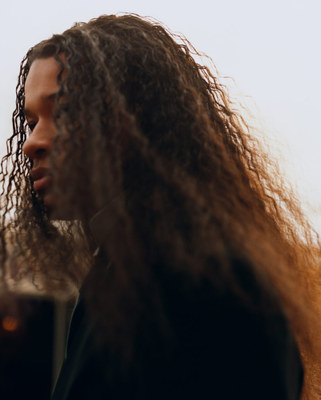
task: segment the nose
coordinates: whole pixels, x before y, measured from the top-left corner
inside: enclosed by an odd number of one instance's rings
[[[22,149],[27,157],[34,161],[42,159],[47,157],[49,153],[51,148],[51,144],[52,140],[50,139],[50,135],[46,134],[40,127],[36,126],[24,143]]]

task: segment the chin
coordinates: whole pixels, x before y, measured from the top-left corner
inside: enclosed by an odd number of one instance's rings
[[[65,212],[61,212],[64,210],[61,206],[59,207],[58,203],[55,199],[51,194],[45,194],[43,197],[43,202],[45,206],[48,215],[50,219],[57,220],[65,220],[70,218],[66,218]]]
[[[76,219],[77,219],[77,214],[75,205],[73,205],[66,207],[66,204],[63,204],[50,194],[46,194],[43,198],[43,201],[48,215],[51,220],[59,220],[70,221]]]

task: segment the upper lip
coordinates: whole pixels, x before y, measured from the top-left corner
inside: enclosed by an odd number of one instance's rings
[[[37,167],[33,169],[32,170],[30,174],[33,181],[36,181],[44,177],[49,175],[49,169],[45,167]]]

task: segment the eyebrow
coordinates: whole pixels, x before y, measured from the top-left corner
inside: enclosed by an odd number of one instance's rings
[[[47,95],[43,95],[41,98],[41,100],[45,103],[52,102],[56,99],[57,93],[58,92],[55,92]],[[23,111],[25,115],[27,118],[30,117],[34,116],[34,113],[30,110],[29,109],[24,107],[24,109]]]

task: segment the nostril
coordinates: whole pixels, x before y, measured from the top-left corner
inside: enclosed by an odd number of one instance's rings
[[[46,149],[42,148],[40,148],[36,150],[34,154],[35,154],[36,158],[41,158],[47,153]]]

